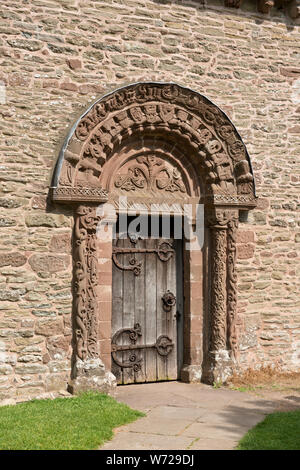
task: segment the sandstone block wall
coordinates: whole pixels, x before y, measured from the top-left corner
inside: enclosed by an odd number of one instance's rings
[[[238,245],[238,317],[241,366],[278,363],[291,370],[300,366],[299,268],[299,242],[300,66],[300,26],[276,10],[268,16],[257,13],[255,5],[249,1],[237,10],[223,7],[217,0],[205,7],[196,1],[148,0],[30,0],[8,0],[0,13],[0,325],[0,401],[7,403],[65,390],[71,362],[71,341],[72,261],[71,256],[72,208],[54,206],[47,198],[52,171],[64,138],[77,117],[99,96],[123,85],[139,81],[172,81],[200,92],[226,112],[242,136],[252,160],[259,199],[258,207],[240,225]]]

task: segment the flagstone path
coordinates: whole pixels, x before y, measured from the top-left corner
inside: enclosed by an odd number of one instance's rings
[[[116,429],[114,438],[99,449],[101,450],[233,450],[238,442],[249,429],[264,419],[265,415],[285,407],[293,406],[300,407],[300,397],[293,396],[287,397],[269,394],[268,398],[262,398],[248,393],[231,390],[224,388],[215,389],[210,386],[202,384],[188,384],[180,382],[164,382],[160,383],[138,384],[118,387],[116,399],[127,404],[133,408],[146,412],[146,416],[134,422]]]

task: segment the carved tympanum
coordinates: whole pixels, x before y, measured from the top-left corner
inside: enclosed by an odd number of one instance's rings
[[[186,188],[179,171],[176,168],[166,164],[162,159],[158,158],[153,154],[151,155],[138,156],[134,164],[131,164],[125,168],[125,173],[123,172],[117,175],[114,183],[115,187],[127,191],[143,190],[156,192],[159,191],[167,191],[172,193],[177,192],[186,193]]]

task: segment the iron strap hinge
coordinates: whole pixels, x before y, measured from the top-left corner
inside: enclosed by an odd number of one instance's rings
[[[114,335],[112,339],[111,349],[114,362],[122,368],[133,368],[135,372],[141,369],[142,358],[137,357],[135,353],[136,350],[146,349],[151,348],[155,348],[158,354],[162,356],[166,356],[173,350],[174,344],[170,338],[166,335],[160,335],[157,339],[155,343],[151,344],[135,344],[139,336],[142,336],[140,323],[136,323],[133,328],[124,328],[117,331]],[[127,345],[119,345],[116,343],[118,338],[124,334],[128,334],[131,344]],[[122,352],[124,351],[130,351],[129,359],[124,361],[119,360],[116,356],[117,352]]]
[[[114,246],[112,252],[112,258],[114,263],[119,269],[124,270],[128,270],[132,271],[137,277],[141,272],[142,263],[137,261],[134,257],[130,258],[129,265],[125,265],[120,262],[117,257],[118,254],[126,254],[147,253],[156,253],[159,259],[164,262],[168,261],[172,257],[174,253],[174,249],[172,246],[172,244],[166,241],[160,241],[157,248],[136,248],[122,247]],[[131,243],[137,243],[135,241]]]

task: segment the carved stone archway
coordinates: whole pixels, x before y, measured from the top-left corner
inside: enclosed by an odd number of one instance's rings
[[[185,327],[187,331],[187,350],[182,378],[189,381],[201,379],[210,383],[228,376],[237,353],[237,341],[235,329],[236,313],[236,234],[239,212],[251,209],[256,205],[254,181],[250,160],[244,143],[228,117],[215,105],[199,93],[172,83],[139,83],[122,88],[107,95],[94,103],[74,125],[63,146],[56,165],[51,187],[53,202],[74,204],[75,229],[74,234],[74,355],[75,359],[72,386],[74,391],[85,388],[103,388],[109,381],[109,361],[104,368],[99,342],[99,319],[101,315],[101,288],[97,279],[98,267],[96,228],[99,220],[96,209],[99,204],[114,200],[116,195],[133,193],[133,198],[152,201],[199,202],[205,204],[205,222],[208,235],[207,251],[208,281],[204,300],[208,310],[208,329],[206,353],[200,357],[197,345],[197,334],[193,337],[192,317],[188,319]],[[193,256],[190,256],[190,265],[194,263]]]

